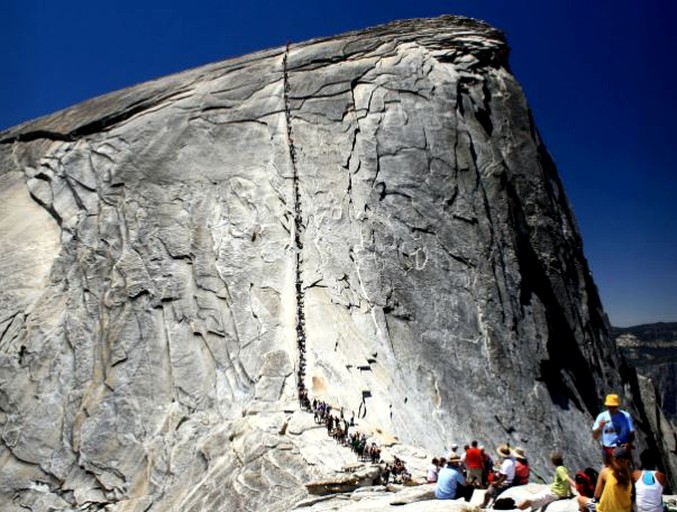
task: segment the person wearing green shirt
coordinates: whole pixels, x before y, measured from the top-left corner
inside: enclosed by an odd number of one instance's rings
[[[531,499],[525,499],[516,506],[521,510],[528,508],[534,509],[543,507],[548,504],[559,499],[568,498],[571,494],[571,490],[574,483],[570,477],[567,469],[563,464],[563,458],[560,452],[553,452],[551,455],[551,461],[556,468],[553,481],[549,486],[533,496]]]

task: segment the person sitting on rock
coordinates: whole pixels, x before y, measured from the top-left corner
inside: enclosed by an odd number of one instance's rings
[[[578,497],[579,508],[581,512],[630,512],[632,508],[632,474],[630,468],[631,456],[629,451],[623,447],[617,447],[608,463],[599,474],[593,498],[582,496]]]
[[[641,470],[635,470],[633,473],[633,478],[636,496],[635,503],[635,508],[637,512],[661,512],[664,508],[662,498],[662,494],[665,487],[667,487],[667,480],[666,476],[663,472],[656,470],[656,454],[651,450],[644,450],[640,455],[640,460]]]
[[[392,471],[394,482],[397,482],[405,484],[411,481],[411,475],[407,468],[402,460],[395,456],[394,458],[394,462],[392,467]]]
[[[438,474],[440,470],[439,460],[435,457],[431,460],[431,464],[428,468],[427,473],[427,483],[433,483],[437,482]]]
[[[530,468],[529,463],[523,448],[519,447],[514,449],[513,456],[515,460],[515,476],[513,481],[513,485],[525,485],[528,483],[530,474]]]
[[[498,477],[492,481],[487,490],[484,497],[484,500],[480,508],[486,508],[489,503],[494,500],[499,494],[512,485],[515,474],[515,462],[509,446],[504,444],[499,446],[496,451],[499,456],[502,460],[500,468],[498,472]]]
[[[465,486],[465,480],[458,466],[461,460],[457,454],[455,457],[450,457],[446,466],[440,469],[435,490],[435,497],[438,499],[451,500],[459,498],[458,491],[460,486]]]
[[[563,458],[561,453],[557,452],[553,452],[550,457],[552,464],[556,467],[553,481],[549,486],[529,499],[526,499],[517,504],[517,508],[523,510],[527,508],[534,509],[544,507],[550,503],[559,499],[563,499],[572,495],[572,488],[575,488],[575,483],[570,477],[567,469],[563,464]]]

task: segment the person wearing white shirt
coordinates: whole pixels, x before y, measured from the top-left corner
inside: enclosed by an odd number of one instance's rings
[[[498,478],[491,483],[485,494],[483,503],[480,508],[486,508],[489,503],[494,500],[499,494],[512,485],[515,474],[515,461],[511,450],[509,446],[504,444],[499,446],[496,451],[499,456],[502,460],[498,474]]]

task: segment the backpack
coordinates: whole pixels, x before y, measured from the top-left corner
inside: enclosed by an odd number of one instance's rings
[[[598,472],[592,468],[589,467],[585,469],[577,471],[574,478],[576,490],[581,495],[590,498],[594,497],[594,492],[598,476]]]
[[[516,508],[516,504],[513,498],[500,498],[495,501],[493,505],[493,509],[498,510],[512,510]]]

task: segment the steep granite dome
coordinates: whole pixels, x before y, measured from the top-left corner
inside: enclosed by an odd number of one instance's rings
[[[414,20],[267,51],[203,67],[98,98],[0,134],[0,337],[0,423],[2,430],[0,501],[3,510],[97,509],[101,504],[115,511],[288,510],[306,497],[304,482],[325,477],[347,462],[298,407],[297,386],[356,415],[360,430],[374,434],[384,445],[401,441],[436,454],[476,436],[487,445],[506,441],[526,447],[536,472],[546,476],[547,454],[554,447],[565,449],[572,466],[598,460],[588,429],[606,391],[623,391],[644,432],[639,445],[656,443],[633,376],[621,381],[620,361],[582,252],[580,237],[554,166],[536,132],[523,93],[507,67],[508,48],[502,34],[481,22],[455,16],[430,20]]]

